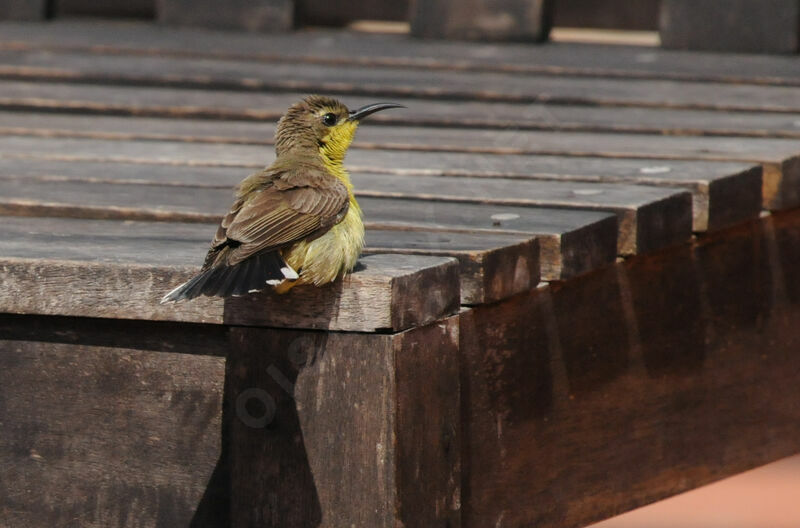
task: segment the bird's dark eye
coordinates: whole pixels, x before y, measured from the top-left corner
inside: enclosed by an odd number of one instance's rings
[[[337,120],[337,116],[335,114],[331,113],[327,113],[322,116],[322,120],[325,126],[332,126],[336,124]]]

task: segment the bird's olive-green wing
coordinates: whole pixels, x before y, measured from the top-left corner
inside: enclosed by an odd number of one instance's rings
[[[224,264],[233,265],[257,253],[279,248],[306,238],[319,236],[341,220],[348,209],[349,198],[346,186],[329,176],[317,177],[309,175],[282,178],[259,190],[253,191],[238,200],[222,222],[212,245],[212,251],[220,254],[214,256],[214,264],[220,264],[218,257],[224,256],[219,250],[225,247]]]

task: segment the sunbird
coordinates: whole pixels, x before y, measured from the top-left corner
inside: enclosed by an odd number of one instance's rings
[[[273,286],[279,294],[299,284],[324,285],[353,270],[364,245],[364,227],[361,210],[353,193],[353,187],[343,161],[361,120],[378,111],[404,106],[394,103],[374,103],[350,112],[344,104],[333,98],[312,95],[291,106],[279,121],[275,141],[276,160],[269,167],[246,178],[238,185],[233,205],[218,227],[200,273],[165,295],[161,303],[195,298],[201,295],[226,297],[244,295]]]

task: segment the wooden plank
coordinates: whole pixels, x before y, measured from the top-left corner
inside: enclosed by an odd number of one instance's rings
[[[461,316],[463,437],[464,524],[470,526],[584,526],[619,513],[789,455],[800,449],[800,410],[796,403],[796,380],[800,372],[797,321],[800,311],[798,261],[800,215],[794,210],[699,239],[695,245],[629,260],[615,267],[493,305],[475,308]]]
[[[548,208],[584,209],[614,212],[619,218],[618,252],[623,255],[649,251],[684,242],[690,237],[692,224],[691,193],[677,189],[641,186],[542,181],[530,186],[531,195],[526,198],[525,205]],[[53,181],[35,181],[8,180],[0,181],[7,214],[18,214],[21,206],[52,203],[73,210],[99,208],[105,211],[122,209],[123,213],[103,212],[101,217],[126,217],[136,219],[216,222],[226,213],[230,198],[230,190],[200,187],[189,192],[178,186],[140,184],[122,187],[115,184]],[[472,218],[463,212],[468,210],[466,204],[446,202],[470,201],[461,188],[466,186],[454,179],[428,179],[429,195],[407,195],[431,199],[411,202],[385,190],[369,192],[359,200],[365,216],[374,227],[393,225],[403,227],[428,224],[441,225],[438,217]],[[475,218],[466,222],[460,219],[455,228],[498,228],[517,231],[529,218],[542,212],[503,204],[503,199],[492,204],[472,208],[470,212]],[[393,176],[373,175],[371,186],[376,190],[379,180],[394,180]],[[488,180],[474,180],[471,187],[477,191],[486,184]],[[413,187],[419,187],[422,176],[411,181]],[[150,210],[147,214],[133,212],[140,209]],[[392,189],[390,181],[385,188]]]
[[[622,107],[589,107],[578,105],[552,105],[544,103],[507,103],[393,98],[394,102],[407,106],[402,112],[380,113],[370,117],[370,124],[449,126],[477,128],[511,128],[521,130],[645,133],[669,135],[800,138],[800,113],[722,112],[717,111]],[[111,125],[116,121],[104,116],[141,116],[180,118],[192,118],[196,121],[221,119],[256,122],[251,124],[208,121],[209,130],[201,126],[194,134],[198,136],[212,135],[211,125],[215,124],[221,130],[236,130],[235,135],[245,137],[244,130],[261,131],[261,127],[278,120],[288,106],[305,96],[298,92],[276,93],[259,93],[212,90],[86,85],[62,83],[43,84],[18,81],[0,81],[0,108],[14,110],[13,114],[2,114],[4,130],[31,127],[57,129],[68,126],[69,120],[55,113],[104,115],[103,121],[92,121],[102,130],[82,129],[83,134],[98,133],[106,128],[118,134],[126,133]],[[154,138],[189,129],[193,123],[152,120],[148,136]],[[373,97],[350,95],[345,100],[353,108],[373,102]],[[144,130],[128,130],[128,135],[147,134]],[[259,132],[258,137],[268,142],[272,135]],[[38,126],[45,120],[53,120],[49,126]]]
[[[157,18],[159,23],[172,26],[196,26],[217,29],[235,29],[251,31],[285,31],[293,28],[294,18],[294,0],[226,0],[224,4],[216,0],[157,0]]]
[[[157,55],[109,55],[59,51],[0,50],[0,78],[12,80],[37,80],[119,84],[142,86],[167,86],[248,91],[281,91],[368,95],[382,98],[397,97],[469,99],[501,102],[571,104],[736,111],[800,112],[800,96],[796,90],[787,86],[760,86],[653,80],[630,81],[610,78],[590,78],[413,69],[377,66],[316,64],[166,57]]]
[[[662,45],[666,48],[676,49],[752,53],[795,53],[800,50],[800,4],[795,0],[665,0],[661,3],[659,29]]]
[[[223,526],[228,488],[220,482],[220,459],[222,451],[222,410],[226,344],[225,329],[201,326],[13,316],[0,315],[0,421],[4,426],[0,441],[0,462],[4,476],[0,485],[0,509],[5,526],[158,526]]]
[[[541,42],[547,40],[552,24],[552,15],[554,4],[553,0],[469,0],[458,2],[451,0],[431,0],[424,2],[412,2],[410,18],[411,34],[416,37],[477,40],[490,41],[526,41]]]
[[[42,218],[5,218],[0,266],[4,287],[0,300],[0,310],[11,313],[121,318],[357,331],[398,330],[430,322],[457,309],[459,301],[458,266],[453,259],[415,255],[374,255],[363,257],[359,269],[345,279],[324,287],[296,288],[291,295],[278,296],[271,292],[232,299],[206,298],[175,305],[158,304],[164,293],[191,276],[199,267],[188,265],[202,256],[203,243],[183,236],[197,227],[177,224],[162,224],[162,237],[146,234],[159,227],[123,225],[117,222]],[[69,225],[83,227],[78,235],[63,234]],[[17,234],[9,233],[12,225],[17,225]]]
[[[531,289],[537,285],[540,279],[539,242],[531,236],[452,232],[434,232],[414,230],[396,230],[388,231],[369,229],[366,233],[366,254],[415,254],[455,257],[459,262],[461,293],[461,305],[473,305],[497,301]]]
[[[443,70],[503,71],[578,76],[686,80],[732,83],[768,84],[800,86],[800,65],[793,57],[740,55],[651,49],[634,46],[553,43],[536,48],[525,44],[487,44],[409,39],[406,35],[373,35],[353,32],[314,30],[281,34],[259,35],[182,29],[166,33],[148,24],[105,23],[101,25],[74,20],[64,20],[44,25],[17,24],[7,22],[0,25],[0,46],[17,49],[71,49],[107,53],[137,53],[185,56],[229,58],[257,61],[281,61],[396,66]]]
[[[489,208],[460,203],[427,203],[420,207],[408,207],[414,203],[406,200],[378,200],[363,198],[360,204],[367,209],[367,225],[369,232],[388,227],[393,231],[374,241],[383,249],[395,251],[421,252],[418,244],[435,239],[437,230],[451,237],[458,232],[466,235],[459,240],[468,240],[469,233],[481,233],[497,241],[485,247],[498,249],[498,242],[518,246],[517,258],[522,258],[530,270],[533,282],[536,267],[531,259],[532,247],[527,243],[519,245],[520,238],[536,237],[541,247],[540,263],[542,276],[549,280],[562,280],[606,265],[614,261],[616,253],[617,221],[612,214],[591,211],[511,207],[497,204]],[[37,169],[47,174],[69,174],[69,170],[79,167],[79,175],[91,177],[93,169],[101,180],[108,173],[134,182],[141,170],[139,166],[119,164],[110,168],[92,164],[61,164],[51,172],[49,166],[26,160],[23,171],[25,179],[38,177],[41,186],[33,188],[27,198],[15,200],[25,186],[14,180],[6,182],[6,199],[0,209],[6,214],[30,216],[57,216],[92,218],[171,220],[215,222],[223,211],[192,214],[186,211],[166,211],[146,208],[145,203],[154,204],[154,195],[131,194],[125,187],[119,188],[102,187],[99,193],[86,186],[62,187],[60,192],[51,193],[54,189]],[[474,297],[469,292],[474,280],[471,272],[462,274],[462,301],[471,302],[483,296],[494,297],[501,287],[511,292],[523,283],[517,280],[499,287],[491,277],[497,273],[485,275],[490,289]],[[162,183],[173,179],[178,182],[181,173],[170,167],[154,166],[148,176],[163,177]],[[183,172],[188,176],[206,176],[224,182],[220,169],[201,169]],[[441,249],[449,249],[452,255],[462,259],[466,245],[440,241]],[[191,235],[200,244],[192,251],[200,255],[205,250],[210,231]],[[105,201],[90,207],[85,199],[91,189]],[[61,204],[41,201],[46,193]],[[156,197],[163,195],[163,188],[152,188]],[[0,171],[0,178],[21,173]],[[485,269],[494,257],[486,253]],[[71,191],[75,200],[64,202]],[[428,242],[425,252],[433,251]]]
[[[460,526],[460,443],[457,317],[396,335],[279,332],[257,329],[233,329],[226,399],[229,408],[238,410],[229,432],[231,447],[231,525],[236,526],[258,526],[282,528],[360,526],[391,528],[398,526]]]

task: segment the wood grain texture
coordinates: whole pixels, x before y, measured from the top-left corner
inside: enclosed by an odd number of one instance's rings
[[[30,218],[26,219],[4,218],[6,231],[0,245],[3,256],[28,256],[37,251],[42,258],[48,258],[54,250],[63,258],[100,262],[173,265],[188,266],[199,263],[208,249],[214,230],[214,225],[176,224],[167,212],[159,219],[164,223],[142,222],[132,218],[147,217],[146,211],[134,210],[128,216],[124,208],[109,210],[100,207],[88,210],[82,207],[24,204],[11,205],[0,202],[0,211]],[[365,255],[387,254],[453,257],[458,260],[461,286],[461,304],[477,304],[499,300],[527,290],[536,285],[540,278],[539,244],[534,234],[474,233],[455,231],[396,228],[391,230],[371,229],[367,230]],[[117,236],[122,240],[113,249],[113,255],[101,249],[98,239],[104,240]],[[110,217],[121,221],[100,223],[78,219],[106,219]],[[38,216],[49,216],[52,220],[32,219]]]
[[[460,526],[459,397],[457,365],[458,323],[455,317],[410,332],[393,335],[323,333],[309,334],[252,329],[232,330],[231,376],[226,391],[228,404],[238,412],[231,424],[231,480],[233,488],[231,519],[233,526],[327,527],[352,526]]]
[[[72,220],[83,224],[84,234],[64,234],[63,220],[28,218],[15,234],[5,234],[1,241],[3,283],[2,312],[122,318],[362,331],[381,329],[397,330],[426,323],[456,310],[459,302],[459,272],[457,262],[448,258],[413,255],[370,255],[362,258],[360,269],[343,280],[321,288],[299,288],[290,295],[278,296],[270,292],[227,300],[211,298],[173,305],[158,305],[163,294],[190,277],[199,267],[188,264],[198,260],[204,254],[195,250],[207,244],[190,235],[197,226],[170,224],[161,236],[143,234],[130,226],[127,234],[112,235],[115,222]],[[7,218],[6,227],[14,222]]]
[[[477,40],[492,41],[526,41],[541,42],[547,40],[552,24],[553,0],[524,1],[520,0],[469,0],[458,2],[451,0],[412,1],[410,14],[411,34],[416,37]]]
[[[543,181],[528,186],[532,194],[528,199],[526,205],[543,207],[589,209],[615,212],[620,220],[620,231],[618,241],[618,253],[625,254],[649,251],[684,241],[688,238],[692,228],[692,199],[690,193],[677,189],[643,186]],[[212,196],[216,191],[212,189],[198,189],[191,197],[175,189],[151,189],[149,195],[158,194],[141,202],[151,204],[179,200],[183,209],[192,212],[208,213],[229,200]],[[13,147],[28,144],[29,152],[46,152],[45,143],[24,138],[0,138],[0,155]],[[56,140],[62,153],[71,150],[78,156],[82,154],[76,149],[82,147],[98,152],[97,146],[81,141]],[[127,144],[128,152],[138,152],[137,156],[157,162],[166,162],[145,145]],[[58,185],[65,188],[66,184],[52,183],[35,192],[35,197],[42,198],[45,192],[53,193]],[[101,200],[110,201],[117,199],[98,192],[100,183],[92,187]],[[437,206],[434,201],[426,204],[423,216],[428,216]],[[380,215],[386,216],[388,202],[383,201],[379,204]],[[371,211],[369,201],[364,200],[365,214],[377,218]],[[211,205],[196,209],[198,202]],[[474,184],[479,187],[490,184],[478,181]],[[107,159],[101,154],[95,154],[96,159]],[[20,185],[16,187],[19,192],[25,192]],[[145,187],[136,192],[148,192]],[[463,200],[463,193],[455,197]],[[106,192],[115,192],[110,186]],[[452,186],[452,182],[442,182]]]
[[[8,130],[45,122],[39,128],[58,129],[57,124],[65,119],[52,113],[204,119],[249,121],[253,124],[213,122],[191,132],[190,123],[149,121],[146,129],[112,127],[109,132],[127,137],[148,137],[161,140],[173,134],[224,139],[229,129],[233,137],[251,141],[271,141],[272,135],[262,127],[277,120],[288,106],[305,96],[302,92],[258,93],[204,89],[83,85],[53,82],[47,85],[22,81],[0,81],[0,107],[18,112],[25,110],[47,112],[44,116],[12,114],[3,118],[3,126]],[[393,96],[392,100],[407,107],[401,112],[377,114],[370,117],[370,124],[449,126],[569,131],[643,133],[665,135],[800,138],[799,113],[737,112],[720,112],[711,110],[613,107],[562,104],[435,100]],[[371,96],[347,95],[345,101],[352,107],[362,106],[375,100]],[[95,120],[98,130],[84,128],[79,131],[85,134],[102,133],[103,120]],[[214,134],[212,123],[221,128]]]
[[[379,248],[409,253],[429,252],[439,249],[459,258],[464,250],[476,249],[473,242],[464,239],[472,233],[496,238],[491,247],[500,248],[507,232],[517,238],[511,245],[518,244],[520,236],[538,238],[542,253],[539,260],[543,276],[551,280],[564,279],[612,263],[616,253],[617,221],[610,213],[530,207],[531,202],[519,203],[527,207],[508,206],[501,202],[482,201],[478,204],[429,200],[422,201],[366,197],[360,198],[370,232],[389,229],[393,232],[369,239]],[[235,169],[191,167],[149,166],[145,175],[138,165],[91,163],[76,164],[31,160],[18,160],[5,164],[0,159],[0,185],[6,199],[0,199],[0,211],[8,215],[37,216],[53,216],[100,219],[217,222],[229,200],[230,190],[166,188],[177,200],[165,202],[164,186],[143,185],[150,181],[166,184],[201,184],[210,186],[240,179],[242,175]],[[536,271],[527,249],[520,247],[519,255],[524,255],[533,278]],[[468,291],[475,284],[470,272],[461,276]],[[464,300],[471,303],[488,292],[474,297],[468,293]],[[515,280],[502,286],[510,291],[516,290]],[[498,284],[488,274],[484,284]],[[197,232],[192,238],[206,242]],[[439,248],[430,245],[434,239],[441,244]],[[131,184],[114,186],[112,182]],[[212,200],[197,202],[204,197]]]
[[[602,136],[593,147],[590,134],[534,134],[528,142],[518,134],[510,145],[534,144],[539,155],[488,156],[479,152],[452,153],[415,151],[414,155],[370,148],[352,150],[348,164],[354,172],[389,172],[397,174],[425,174],[506,177],[551,180],[617,182],[662,186],[690,187],[694,197],[694,231],[718,229],[755,216],[760,208],[758,196],[759,174],[743,163],[760,161],[767,170],[768,180],[764,186],[764,207],[772,209],[787,208],[800,201],[793,189],[798,178],[796,141],[785,141],[780,144],[762,140],[760,145],[748,145],[749,140],[716,138],[701,142],[688,138],[630,138],[624,135]],[[225,124],[210,122],[195,123],[175,120],[173,128],[158,120],[126,120],[122,118],[78,118],[61,116],[62,129],[8,128],[8,133],[45,139],[47,143],[10,136],[0,140],[0,150],[5,142],[7,152],[34,154],[46,144],[48,157],[65,151],[65,141],[71,153],[65,159],[75,158],[125,160],[156,160],[198,164],[237,164],[258,166],[273,157],[259,148],[249,148],[242,143],[265,144],[273,133],[272,128],[262,125],[228,124],[230,145],[215,145],[226,142]],[[138,139],[166,141],[185,141],[191,144],[182,149],[169,143],[153,148],[114,144],[111,140]],[[370,190],[382,181],[380,177],[366,175],[357,181],[358,188]],[[356,145],[401,148],[389,140],[379,140],[365,144],[361,139]],[[479,150],[490,150],[509,136],[503,135]],[[709,188],[712,184],[720,191],[711,207]],[[694,160],[739,160],[735,163],[694,162]],[[518,187],[537,189],[542,185],[515,183]],[[399,179],[392,187],[394,192],[409,180]],[[459,142],[440,147],[459,151]],[[141,126],[143,131],[139,136],[132,130]],[[478,183],[485,188],[501,184]],[[85,138],[85,142],[60,138]],[[86,134],[87,125],[97,132]],[[0,113],[0,134],[4,131]],[[192,143],[213,143],[209,147]],[[173,133],[162,133],[169,127]],[[474,149],[465,145],[462,150]],[[149,124],[154,128],[144,131]]]
[[[110,323],[100,320],[85,321],[3,315],[0,319],[0,421],[4,426],[0,444],[0,463],[4,476],[0,488],[0,517],[5,526],[83,526],[87,527],[186,526],[219,527],[227,516],[223,503],[229,490],[217,488],[217,466],[221,451],[221,416],[225,370],[225,330],[219,327],[159,325],[136,322]]]
[[[800,48],[800,4],[794,0],[663,0],[660,6],[659,31],[664,48],[748,53],[796,53]]]
[[[251,31],[285,31],[293,28],[294,0],[227,0],[223,3],[215,0],[156,0],[157,19],[161,24],[175,26],[196,26],[217,29],[235,29]]]
[[[0,27],[0,46],[22,49],[70,49],[100,53],[128,53],[227,58],[255,61],[276,61],[376,65],[443,70],[462,70],[637,79],[660,79],[767,85],[800,86],[800,65],[790,56],[763,56],[678,51],[632,46],[565,43],[556,43],[535,47],[525,44],[487,44],[413,39],[403,35],[373,35],[355,32],[323,30],[297,31],[287,34],[252,34],[192,29],[179,29],[166,32],[152,25],[139,23],[107,22],[101,25],[79,20],[61,20],[54,23],[36,25],[5,22]]]
[[[491,306],[476,308],[461,315],[462,391],[465,489],[464,526],[581,526],[797,452],[800,419],[795,387],[800,367],[796,352],[800,339],[796,323],[800,311],[796,262],[800,222],[798,212],[788,212],[704,238],[696,244],[630,260],[615,267]]]
[[[74,52],[0,49],[0,78],[12,80],[53,81],[230,90],[241,91],[283,91],[362,95],[384,98],[407,97],[426,99],[469,99],[499,102],[566,104],[684,109],[707,109],[731,111],[800,112],[800,96],[789,86],[763,86],[645,79],[634,82],[620,79],[506,73],[412,69],[383,66],[344,65],[327,61],[320,64],[289,62],[256,62],[232,59],[172,57],[157,55],[109,55]]]

